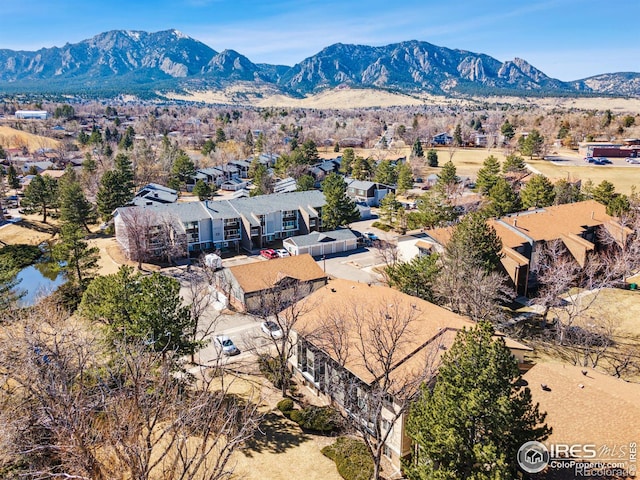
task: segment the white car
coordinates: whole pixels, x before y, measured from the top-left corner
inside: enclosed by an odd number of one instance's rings
[[[275,339],[279,339],[282,338],[283,334],[282,330],[276,322],[270,321],[266,321],[261,323],[261,330],[267,335]]]
[[[229,337],[225,335],[219,335],[215,337],[214,342],[217,348],[222,351],[223,354],[227,356],[232,356],[237,355],[241,353],[240,351]]]
[[[286,257],[290,256],[290,254],[286,249],[282,248],[280,249],[276,249],[276,252],[280,258]]]

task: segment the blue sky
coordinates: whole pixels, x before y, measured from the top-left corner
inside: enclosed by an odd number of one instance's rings
[[[640,72],[640,34],[633,24],[640,16],[640,0],[485,0],[325,0],[262,0],[0,0],[0,48],[30,50],[79,42],[105,31],[117,29],[156,31],[175,28],[217,50],[234,49],[254,62],[292,65],[334,43],[381,45],[408,40],[426,41],[436,45],[487,54],[501,61],[521,57],[551,77],[567,81],[598,74],[625,71]]]

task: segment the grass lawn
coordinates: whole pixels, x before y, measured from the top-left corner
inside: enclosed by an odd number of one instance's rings
[[[279,391],[275,389],[260,375],[254,376],[237,376],[231,390],[235,393],[242,395],[254,392],[256,387],[260,389],[261,401],[260,410],[264,415],[259,428],[252,439],[247,442],[244,448],[233,455],[231,461],[234,466],[233,480],[289,480],[294,479],[317,480],[341,480],[334,462],[321,454],[321,449],[335,441],[335,437],[304,433],[299,426],[282,415],[276,408],[276,404],[282,398]]]

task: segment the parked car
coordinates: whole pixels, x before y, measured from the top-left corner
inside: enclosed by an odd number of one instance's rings
[[[279,257],[281,257],[281,258],[290,256],[290,254],[286,249],[282,248],[283,249],[276,249],[276,252]]]
[[[421,188],[421,190],[428,190],[430,189],[430,185],[426,184],[425,186],[424,184]]]
[[[219,335],[214,338],[214,342],[217,348],[226,356],[232,356],[240,354],[241,352],[229,337],[225,335]]]
[[[363,235],[365,238],[366,239],[370,241],[375,241],[379,239],[378,236],[371,232],[364,232]]]
[[[265,249],[260,251],[260,255],[265,258],[267,259],[271,259],[278,258],[279,256],[275,249]]]
[[[280,339],[283,335],[282,329],[278,325],[278,324],[272,321],[265,321],[261,323],[261,330],[267,335],[275,339]]]

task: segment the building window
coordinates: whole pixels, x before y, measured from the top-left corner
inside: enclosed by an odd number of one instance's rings
[[[226,240],[230,240],[239,239],[240,237],[240,230],[238,229],[226,229],[225,232],[225,238]]]
[[[199,243],[199,226],[198,222],[189,222],[184,224],[185,231],[187,235],[187,243]]]
[[[390,447],[385,443],[383,446],[383,455],[388,458],[391,459],[392,457],[392,451]]]
[[[381,424],[382,432],[385,433],[391,430],[392,428],[392,426],[391,422],[385,419],[384,418],[381,422]]]
[[[288,221],[283,221],[283,230],[294,230],[297,228],[297,224],[296,220],[286,220]]]

